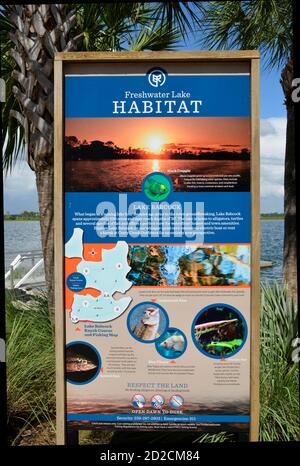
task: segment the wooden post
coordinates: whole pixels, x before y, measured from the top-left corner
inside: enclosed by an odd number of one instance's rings
[[[260,378],[259,363],[260,349],[259,351],[260,339],[260,140],[259,117],[259,100],[260,92],[259,85],[260,61],[258,57],[251,60],[251,228],[252,232],[251,239],[251,247],[252,251],[251,258],[251,336],[251,348],[250,355],[251,361],[250,388],[250,401],[251,405],[250,410],[251,421],[250,426],[250,441],[258,441],[259,437],[259,384]]]
[[[54,190],[55,194],[54,205],[54,220],[55,258],[55,332],[56,354],[56,433],[58,445],[65,444],[66,437],[65,430],[65,381],[64,358],[65,336],[64,307],[63,285],[64,277],[64,270],[63,261],[64,257],[63,242],[63,178],[62,170],[63,164],[63,133],[64,129],[63,124],[63,62],[60,60],[55,60],[54,65],[55,86],[54,89],[55,94],[54,133],[54,164],[55,168],[54,183]]]

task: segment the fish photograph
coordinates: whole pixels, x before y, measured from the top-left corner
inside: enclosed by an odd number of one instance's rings
[[[159,353],[162,356],[169,359],[175,359],[181,356],[185,352],[187,345],[187,340],[183,332],[176,328],[169,328],[162,336],[160,340],[156,344],[156,349]]]
[[[166,313],[161,306],[158,305],[151,302],[142,302],[133,308],[129,313],[127,321],[128,328],[132,336],[139,341],[148,343],[157,341],[165,331],[168,324],[168,318]]]
[[[87,383],[91,381],[96,377],[99,372],[101,365],[100,357],[96,349],[90,345],[83,342],[75,342],[70,344],[66,347],[65,360],[65,365],[66,377],[68,382],[80,384]]]
[[[242,347],[245,341],[247,334],[247,329],[245,320],[239,312],[230,306],[214,305],[216,306],[209,306],[209,309],[205,309],[198,314],[194,320],[192,329],[194,342],[196,346],[200,351],[208,356],[217,357],[228,357],[238,352]]]
[[[152,340],[156,339],[158,335],[159,321],[159,309],[154,307],[148,307],[143,311],[143,316],[139,322],[139,323],[134,329],[134,334],[139,338],[143,340]]]

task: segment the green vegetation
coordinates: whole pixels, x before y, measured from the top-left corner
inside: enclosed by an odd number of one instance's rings
[[[34,296],[29,302],[13,301],[17,298],[8,292],[6,302],[7,324],[7,363],[8,417],[10,440],[13,445],[26,444],[47,444],[55,442],[55,356],[52,329],[48,314],[46,296],[42,293]],[[286,290],[275,283],[261,286],[261,329],[260,424],[260,440],[265,441],[288,441],[300,439],[299,413],[298,364],[292,362],[292,342],[297,334],[297,309],[288,299]],[[214,434],[208,433],[183,432],[173,433],[118,432],[113,435],[107,432],[93,432],[81,435],[82,443],[106,443],[110,442],[114,445],[129,444],[131,439],[136,442],[139,438],[145,443],[169,442],[172,435],[172,442],[188,441],[192,443],[215,442],[231,442],[235,440],[234,435],[222,432]]]
[[[297,334],[298,324],[297,308],[287,297],[287,289],[280,287],[275,281],[274,285],[261,285],[261,344],[260,389],[260,439],[264,441],[283,441],[300,440],[299,409],[299,364],[292,362],[293,341]]]
[[[6,299],[7,361],[7,390],[9,437],[12,445],[20,444],[23,437],[38,426],[39,436],[47,443],[54,443],[55,421],[55,355],[52,328],[49,318],[46,294],[35,295],[33,299],[26,302],[16,300],[13,294],[7,292]]]
[[[19,221],[29,221],[33,220],[37,221],[40,220],[40,216],[38,212],[28,211],[23,211],[22,213],[18,214],[14,214],[6,213],[4,216],[4,220],[7,221],[12,221],[10,220]]]
[[[261,213],[261,220],[282,220],[284,219],[284,215],[283,213],[273,212],[271,213]]]

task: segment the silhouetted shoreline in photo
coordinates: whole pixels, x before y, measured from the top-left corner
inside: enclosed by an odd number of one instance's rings
[[[180,145],[174,145],[174,148],[165,148],[158,153],[151,152],[141,148],[134,148],[129,146],[128,148],[120,148],[111,141],[104,142],[99,140],[94,140],[89,143],[86,141],[80,142],[76,136],[65,136],[65,157],[66,161],[99,160],[109,160],[114,159],[118,160],[133,159],[152,159],[197,160],[250,160],[250,152],[247,148],[243,148],[239,151],[215,150],[206,147],[193,151],[180,148]]]

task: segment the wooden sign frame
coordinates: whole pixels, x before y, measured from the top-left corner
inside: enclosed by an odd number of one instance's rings
[[[55,173],[54,177],[55,209],[55,308],[56,348],[56,380],[57,444],[66,444],[66,427],[65,414],[66,410],[64,353],[65,341],[64,284],[64,240],[63,167],[64,125],[64,111],[63,107],[64,95],[64,65],[70,63],[89,63],[94,62],[117,63],[140,62],[167,64],[171,62],[230,62],[247,61],[250,65],[251,87],[251,271],[251,330],[250,341],[251,347],[250,360],[250,441],[257,441],[259,436],[259,343],[260,299],[260,193],[259,184],[260,174],[259,163],[259,72],[260,60],[258,51],[188,51],[182,52],[73,52],[56,54],[54,63],[55,95],[55,103],[54,124],[55,128],[54,151]]]

